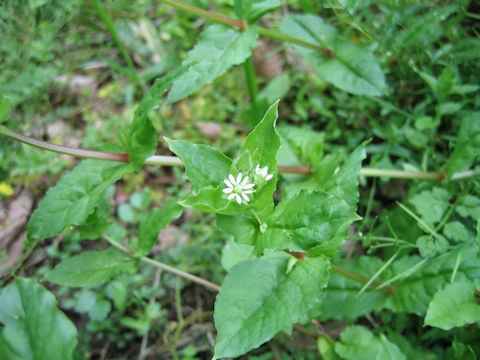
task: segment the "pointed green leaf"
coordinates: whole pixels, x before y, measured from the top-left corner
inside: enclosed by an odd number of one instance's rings
[[[353,94],[378,96],[386,92],[385,76],[373,53],[368,50],[343,41],[337,38],[336,30],[331,26],[324,23],[322,18],[314,15],[293,15],[284,19],[280,25],[280,30],[285,34],[299,38],[322,47],[333,48],[334,58],[327,58],[320,52],[312,49],[294,45],[297,52],[306,60],[312,63],[319,74],[336,87]]]
[[[84,223],[90,214],[94,212],[98,202],[101,198],[107,188],[122,177],[127,172],[131,171],[131,167],[126,164],[119,164],[111,161],[89,160],[84,160],[71,171],[63,174],[61,178],[56,185],[49,190],[32,216],[28,226],[28,237],[32,239],[35,238],[46,238],[58,235],[68,226],[73,225],[80,225]]]
[[[261,168],[268,167],[268,174],[273,174],[273,178],[266,182],[260,190],[257,186],[255,196],[255,209],[261,213],[265,211],[268,215],[273,209],[273,194],[276,188],[277,176],[278,175],[276,158],[278,150],[280,146],[280,138],[275,129],[276,121],[278,117],[278,108],[279,100],[268,109],[263,118],[253,131],[249,133],[242,148],[239,159],[236,163],[237,169],[242,172],[250,172],[254,174],[257,166]]]
[[[79,287],[96,285],[108,281],[116,274],[122,272],[134,272],[136,268],[133,258],[115,249],[111,248],[106,250],[85,252],[79,255],[69,258],[58,265],[45,277],[45,280],[66,286]]]
[[[459,327],[480,321],[480,305],[475,294],[476,287],[474,282],[470,281],[458,281],[447,285],[436,293],[429,305],[425,319],[425,325],[428,325],[440,328],[444,330],[449,330],[454,327]]]
[[[159,232],[167,227],[172,221],[180,216],[183,212],[183,208],[178,204],[176,200],[170,200],[163,205],[162,207],[151,210],[140,224],[137,255],[145,255],[149,253],[157,240]]]
[[[340,341],[335,344],[335,351],[343,358],[349,360],[369,360],[373,359],[398,360],[406,360],[405,356],[400,350],[397,345],[391,342],[382,333],[379,337],[375,337],[367,328],[357,325],[353,325],[346,328],[341,335]]]
[[[321,292],[327,281],[329,264],[327,260],[322,257],[306,259],[298,262],[292,270],[288,271],[289,254],[280,253],[271,256],[244,261],[233,267],[227,276],[216,299],[214,316],[217,333],[214,360],[223,357],[233,357],[241,355],[269,340],[278,332],[283,330],[293,324],[318,302]]]
[[[188,68],[188,66],[183,66],[156,80],[154,84],[144,96],[135,112],[134,118],[129,130],[127,142],[128,148],[128,153],[136,171],[142,166],[145,159],[155,153],[157,146],[157,136],[156,131],[147,114],[160,104],[163,94],[174,80],[183,74]]]
[[[166,139],[171,151],[181,158],[185,166],[186,171],[186,175],[192,184],[193,191],[197,192],[206,187],[215,187],[224,186],[224,180],[228,177],[232,163],[231,159],[218,150],[210,146],[206,145],[193,144],[187,141]]]
[[[7,360],[35,360],[39,359],[60,360],[68,360],[73,358],[73,352],[77,344],[77,331],[72,323],[56,306],[56,300],[53,294],[40,285],[29,279],[17,278],[14,283],[3,290],[0,296],[0,323],[4,326],[0,327],[0,358]]]
[[[347,237],[350,224],[359,218],[345,201],[333,195],[318,191],[302,191],[297,195],[283,199],[272,214],[267,220],[267,230],[260,235],[256,245],[261,249],[268,248],[278,250],[287,249],[293,251],[307,252],[315,256],[322,254],[329,256],[333,255],[341,246]]]
[[[235,241],[239,244],[254,245],[256,239],[258,234],[258,222],[257,220],[247,216],[244,214],[240,214],[236,216],[229,216],[217,214],[217,224],[219,228],[234,236]]]
[[[202,33],[200,39],[184,61],[183,65],[191,65],[186,73],[185,73],[173,82],[173,86],[168,95],[168,101],[171,103],[179,100],[189,95],[203,86],[210,83],[225,72],[231,67],[242,63],[250,56],[255,45],[258,35],[254,27],[250,27],[242,32],[227,28],[221,25],[216,24],[208,27]]]

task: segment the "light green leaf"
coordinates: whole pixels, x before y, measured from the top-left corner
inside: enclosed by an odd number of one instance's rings
[[[84,223],[90,214],[94,212],[96,206],[107,188],[118,180],[125,174],[131,170],[130,166],[126,164],[119,164],[111,161],[89,160],[84,160],[72,170],[64,174],[56,185],[49,190],[32,216],[28,226],[28,236],[30,239],[37,238],[46,238],[58,235],[69,225],[80,225]]]
[[[297,195],[283,199],[275,209],[274,213],[268,218],[266,231],[260,235],[256,245],[258,249],[268,248],[278,250],[287,250],[304,252],[308,251],[309,255],[316,256],[320,254],[330,256],[334,254],[346,240],[351,222],[359,219],[348,204],[336,196],[317,191],[302,191]]]
[[[309,126],[302,127],[286,125],[278,128],[278,130],[283,140],[287,141],[290,148],[295,154],[302,164],[305,164],[314,169],[319,163],[322,157],[323,153],[324,133],[314,131]]]
[[[159,232],[167,227],[172,221],[180,216],[183,212],[183,208],[178,204],[176,200],[170,200],[163,205],[162,207],[151,210],[140,224],[139,232],[138,247],[136,254],[140,255],[144,255],[149,253],[157,240]]]
[[[73,257],[69,258],[58,265],[45,277],[45,280],[66,286],[79,287],[96,285],[109,280],[116,274],[122,272],[134,272],[136,269],[133,259],[127,255],[113,248],[105,250],[85,252]]]
[[[456,209],[459,215],[466,218],[469,217],[473,218],[475,220],[480,219],[480,199],[477,197],[468,194],[463,196]]]
[[[253,253],[254,249],[253,246],[243,244],[239,244],[235,243],[231,238],[224,246],[222,250],[221,262],[224,269],[229,272],[233,266],[242,261],[252,258]]]
[[[460,262],[455,277],[455,281],[467,281],[480,277],[480,269],[477,256],[478,250],[477,246],[468,245],[460,246],[453,250],[426,261],[423,267],[418,268],[414,267],[421,262],[422,258],[418,256],[413,256],[405,257],[392,264],[392,277],[411,271],[412,269],[416,269],[410,276],[400,279],[394,283],[395,290],[393,294],[387,298],[386,307],[396,312],[403,312],[414,313],[420,316],[424,315],[432,298],[451,278],[459,256],[460,256]]]
[[[374,310],[381,309],[383,306],[387,297],[386,292],[375,290],[371,288],[359,295],[359,292],[363,286],[363,284],[340,275],[336,273],[333,269],[330,276],[328,284],[322,295],[322,301],[321,305],[315,308],[315,317],[322,322],[332,319],[345,320],[354,320],[359,317]],[[381,267],[383,263],[379,258],[371,256],[360,256],[353,259],[344,259],[339,261],[335,261],[335,265],[370,279]],[[383,274],[376,280],[382,282]],[[337,305],[342,303],[342,307]]]
[[[257,220],[247,216],[244,214],[240,214],[236,216],[229,216],[217,214],[217,224],[219,228],[234,236],[235,241],[239,244],[254,245],[258,234],[258,222]]]
[[[174,80],[183,74],[188,68],[188,66],[183,66],[156,80],[154,84],[144,96],[135,112],[134,118],[129,130],[127,141],[128,153],[133,164],[135,170],[140,169],[145,159],[155,153],[157,146],[157,136],[156,131],[147,114],[160,104],[163,94]]]
[[[426,224],[433,228],[435,224],[439,222],[442,218],[444,213],[450,205],[449,200],[452,196],[445,188],[436,187],[431,190],[426,190],[419,193],[410,199],[410,203],[414,205],[419,215]]]
[[[56,300],[53,294],[40,285],[29,279],[17,278],[14,283],[3,290],[0,296],[0,322],[5,326],[0,329],[0,358],[6,360],[72,360],[73,352],[77,344],[77,331],[72,323],[56,306]]]
[[[330,58],[325,57],[321,52],[296,45],[294,47],[301,57],[312,63],[318,73],[335,86],[345,91],[359,95],[365,95],[378,96],[386,93],[385,76],[373,53],[368,50],[349,43],[337,38],[337,32],[333,27],[324,23],[322,18],[314,15],[293,15],[286,18],[280,23],[280,30],[285,34],[299,38],[322,47],[333,48],[334,57]]]
[[[185,166],[186,171],[186,175],[192,184],[193,191],[197,192],[206,187],[215,187],[224,186],[224,180],[228,177],[232,163],[231,159],[218,150],[210,146],[206,145],[193,144],[187,141],[166,139],[171,151],[181,158]]]
[[[459,131],[457,136],[457,140],[453,154],[450,157],[447,163],[448,173],[450,177],[456,172],[464,170],[470,167],[479,156],[480,152],[480,112],[476,112],[474,113],[469,113],[463,116]]]
[[[428,325],[440,328],[444,330],[449,330],[454,327],[458,327],[473,323],[480,321],[480,305],[477,301],[475,294],[476,287],[474,282],[470,281],[458,281],[447,285],[436,293],[429,305],[425,319],[425,325]]]
[[[255,128],[247,137],[242,148],[239,159],[236,163],[237,169],[242,172],[254,172],[258,165],[261,169],[268,165],[268,173],[273,174],[273,178],[268,181],[261,189],[256,188],[255,199],[255,209],[259,212],[261,217],[263,212],[268,215],[273,209],[273,194],[276,188],[277,176],[278,175],[276,158],[278,150],[280,146],[280,139],[275,129],[276,121],[278,117],[278,108],[279,100],[268,109],[260,123]]]
[[[397,360],[406,360],[405,356],[395,344],[391,342],[382,334],[378,337],[375,337],[367,328],[357,325],[353,325],[346,328],[341,335],[340,341],[335,344],[335,351],[343,358],[349,360],[370,360],[374,359]]]
[[[327,260],[322,257],[305,259],[296,263],[295,267],[287,273],[287,267],[290,256],[284,253],[280,253],[271,256],[244,261],[233,267],[227,276],[216,299],[214,317],[217,334],[214,359],[222,357],[233,357],[241,355],[269,340],[278,332],[287,328],[293,324],[317,303],[322,290],[327,281],[329,264]]]
[[[471,234],[464,225],[464,224],[458,221],[451,221],[446,224],[444,228],[444,235],[453,240],[458,242],[462,241],[466,241],[474,237]]]
[[[173,82],[172,88],[168,95],[168,102],[172,103],[186,97],[206,84],[210,83],[225,72],[231,67],[242,63],[250,56],[256,43],[258,35],[254,27],[250,27],[242,32],[227,28],[221,25],[216,24],[208,27],[202,32],[200,39],[184,61],[182,65],[191,65],[186,72]]]
[[[317,342],[317,346],[318,350],[321,355],[323,360],[341,360],[341,359],[335,352],[334,347],[335,349],[335,344],[331,338],[327,335],[325,334],[318,338]]]

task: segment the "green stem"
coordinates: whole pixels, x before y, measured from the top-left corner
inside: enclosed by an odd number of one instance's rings
[[[336,273],[342,276],[350,279],[364,284],[368,284],[372,285],[376,287],[382,285],[376,281],[372,281],[369,278],[350,271],[335,264],[331,264],[331,270]],[[389,285],[383,287],[382,290],[388,294],[392,294],[395,290],[393,286]]]
[[[297,38],[284,34],[279,31],[256,26],[256,30],[260,35],[296,44],[305,47],[315,50],[330,58],[334,58],[334,53],[332,49],[322,47],[317,45]]]
[[[238,20],[230,18],[190,5],[189,5],[177,0],[157,0],[160,2],[201,17],[203,17],[218,23],[243,30],[247,29],[247,25],[245,21]],[[282,33],[278,31],[255,26],[256,30],[260,35],[272,38],[297,44],[320,52],[326,56],[332,58],[334,57],[334,52],[330,49],[321,47],[317,45]]]
[[[243,21],[229,18],[209,11],[190,5],[177,0],[157,0],[160,2],[169,5],[178,9],[213,21],[219,23],[232,27],[235,27],[241,30],[246,30],[247,24]]]
[[[99,16],[107,28],[107,29],[111,35],[114,42],[118,48],[124,59],[130,71],[134,81],[146,92],[145,86],[138,75],[136,68],[123,43],[118,34],[113,21],[103,8],[99,0],[91,0]]]
[[[186,272],[180,270],[152,259],[144,256],[137,257],[137,259],[144,263],[145,263],[186,279],[216,291],[220,291],[220,286],[201,278]],[[108,236],[104,236],[104,239],[113,246],[122,251],[128,254],[133,256],[133,251],[130,249],[119,243],[112,238]]]
[[[1,125],[0,126],[0,135],[4,135],[18,141],[41,149],[82,158],[126,162],[130,162],[128,154],[104,152],[92,150],[74,148],[52,144],[47,142],[34,139],[14,132]],[[382,177],[412,179],[435,180],[441,180],[446,179],[445,173],[424,172],[393,170],[378,169],[372,168],[363,168],[359,171],[361,176],[374,177]],[[145,164],[151,165],[174,166],[184,166],[182,162],[178,157],[153,155],[145,160]],[[286,166],[278,165],[278,172],[308,175],[310,174],[309,168],[304,166]],[[472,178],[480,175],[480,170],[469,170],[453,174],[450,180],[454,181]]]
[[[251,59],[251,57],[250,57],[245,60],[244,64],[244,68],[247,85],[250,96],[250,100],[252,108],[255,108],[258,91],[258,86],[254,70]]]

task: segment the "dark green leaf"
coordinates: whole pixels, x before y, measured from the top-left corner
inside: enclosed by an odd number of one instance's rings
[[[75,327],[61,311],[57,309],[55,297],[42,286],[29,279],[17,278],[13,284],[5,288],[0,296],[0,322],[4,327],[0,328],[0,358],[6,360],[72,360],[73,352],[77,344],[77,332]]]
[[[157,136],[156,131],[148,117],[148,113],[160,104],[163,94],[174,80],[183,74],[188,68],[188,66],[183,66],[156,80],[154,84],[151,88],[144,96],[135,112],[134,118],[128,134],[127,145],[128,143],[128,153],[135,170],[141,168],[145,159],[155,153],[157,146]]]
[[[454,327],[459,327],[480,321],[480,305],[477,301],[475,293],[476,287],[475,283],[470,281],[460,281],[448,284],[442,289],[437,292],[430,303],[425,318],[425,325],[428,325],[440,328],[444,330],[449,330]]]
[[[340,89],[354,94],[378,96],[386,93],[385,77],[373,53],[368,50],[338,39],[336,31],[333,27],[324,23],[322,18],[312,15],[293,15],[284,19],[280,25],[280,30],[285,34],[299,38],[322,47],[328,47],[333,48],[334,58],[327,58],[319,51],[297,45],[293,45],[297,51],[305,60],[310,61],[321,76]]]
[[[184,61],[183,65],[191,65],[188,70],[184,74],[174,81],[172,88],[168,95],[168,101],[171,103],[179,100],[199,89],[204,85],[210,83],[225,72],[231,67],[242,63],[250,56],[255,45],[258,35],[254,27],[250,27],[246,30],[242,31],[238,31],[216,24],[210,26],[202,32],[200,39]]]
[[[288,272],[288,264],[291,257],[287,254],[281,253],[266,257],[244,261],[233,267],[227,276],[217,297],[215,305],[215,323],[217,331],[214,360],[223,357],[234,357],[243,354],[269,340],[278,332],[287,328],[293,324],[318,302],[321,292],[327,281],[329,264],[324,257],[310,258],[300,261]]]
[[[124,164],[119,164],[111,161],[89,160],[84,160],[71,171],[64,174],[56,185],[49,190],[30,220],[28,228],[28,237],[32,239],[35,238],[46,238],[58,235],[69,225],[80,225],[84,223],[90,214],[94,212],[96,206],[107,188],[122,177],[127,172],[131,171],[131,166]]]
[[[432,298],[451,278],[457,262],[460,258],[460,262],[455,277],[455,281],[466,281],[475,279],[480,277],[480,269],[478,262],[477,254],[478,250],[477,246],[459,246],[456,250],[445,253],[430,260],[426,260],[426,264],[412,273],[411,275],[399,280],[394,283],[395,291],[387,300],[386,306],[396,312],[403,312],[414,313],[421,316],[424,315]],[[396,276],[412,270],[423,259],[418,256],[408,256],[392,264],[392,276]]]
[[[387,296],[386,292],[369,289],[361,294],[358,294],[364,284],[349,279],[344,276],[337,274],[332,264],[332,269],[328,285],[322,295],[322,304],[314,310],[317,318],[321,321],[326,321],[331,319],[348,320],[353,320],[371,311],[382,308]],[[382,262],[379,258],[372,256],[361,256],[352,260],[348,259],[334,262],[337,266],[370,279],[382,266]],[[383,277],[382,274],[376,281],[381,281]],[[342,303],[342,307],[337,305]]]
[[[274,213],[268,218],[266,231],[260,235],[256,243],[257,249],[269,248],[279,250],[287,249],[293,251],[307,252],[315,256],[322,254],[329,256],[333,255],[346,240],[351,222],[360,219],[346,202],[336,196],[317,191],[301,191],[298,195],[283,199],[275,209]]]
[[[465,170],[472,165],[479,156],[480,152],[480,121],[478,120],[480,117],[480,113],[469,113],[463,116],[454,151],[447,163],[448,173],[450,177],[456,172]]]
[[[0,123],[1,123],[7,120],[9,116],[10,110],[10,103],[9,99],[0,93]]]
[[[356,325],[351,325],[342,332],[340,340],[335,346],[335,351],[343,358],[349,360],[369,360],[373,359],[398,360],[406,360],[405,356],[395,344],[391,342],[382,334],[378,337],[375,337],[367,328]]]
[[[211,146],[194,144],[186,141],[178,140],[166,139],[171,151],[180,157],[184,164],[186,171],[186,175],[192,184],[193,191],[198,192],[202,189],[208,187],[218,188],[220,186],[224,186],[224,180],[228,178],[232,162],[228,157],[221,152]]]
[[[109,280],[116,274],[122,272],[134,272],[136,269],[133,259],[125,254],[115,249],[110,249],[106,250],[85,252],[79,255],[69,258],[58,265],[45,277],[45,280],[66,286],[79,287],[96,285]]]
[[[151,210],[140,224],[137,254],[144,255],[149,253],[157,240],[159,232],[167,227],[172,221],[180,216],[183,212],[183,208],[178,204],[176,200],[170,200],[163,205],[162,207]]]

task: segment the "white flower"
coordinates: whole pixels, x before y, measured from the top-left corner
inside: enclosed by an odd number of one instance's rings
[[[255,170],[255,172],[256,174],[261,176],[265,178],[266,181],[268,181],[273,178],[273,174],[268,174],[268,166],[263,167],[265,168],[260,168],[260,167],[258,164]]]
[[[236,180],[232,174],[229,174],[228,179],[225,179],[224,182],[227,187],[222,191],[226,194],[229,194],[228,200],[235,198],[238,204],[242,204],[242,197],[245,202],[249,202],[250,198],[246,194],[251,194],[255,191],[252,189],[256,184],[249,184],[249,178],[247,175],[242,181],[242,173],[238,173]]]

